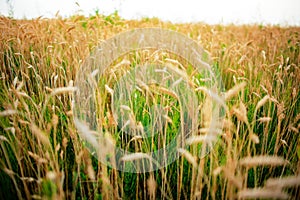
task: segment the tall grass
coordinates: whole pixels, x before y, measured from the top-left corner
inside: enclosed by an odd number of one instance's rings
[[[300,94],[300,27],[283,28],[265,26],[212,26],[204,24],[178,24],[164,23],[156,19],[144,19],[140,21],[125,21],[115,14],[108,16],[97,15],[87,18],[80,16],[75,16],[68,19],[53,19],[17,20],[0,17],[0,67],[1,73],[0,90],[0,199],[20,198],[31,199],[47,198],[52,199],[175,199],[243,199],[263,198],[298,199],[300,195],[299,184],[300,162]],[[224,84],[227,110],[221,135],[213,150],[205,158],[198,157],[193,149],[188,150],[180,149],[181,158],[165,168],[153,172],[134,174],[117,171],[98,162],[86,148],[74,125],[71,104],[75,75],[84,60],[97,46],[100,42],[120,32],[137,27],[160,27],[175,30],[192,38],[204,47],[211,54],[212,66],[222,79]],[[136,123],[141,120],[143,125],[153,123],[149,120],[151,101],[161,103],[170,114],[166,120],[158,119],[165,123],[169,123],[168,129],[161,130],[167,138],[153,138],[142,146],[139,138],[118,138],[121,134],[109,109],[111,101],[109,90],[113,88],[114,76],[119,77],[137,61],[141,62],[151,58],[154,52],[141,52],[134,55],[128,55],[122,59],[130,61],[131,65],[111,66],[100,94],[105,101],[100,104],[103,112],[98,114],[103,128],[110,134],[109,138],[123,146],[130,140],[132,150],[159,147],[158,141],[166,141],[174,129],[180,125],[180,114],[176,98],[164,90],[157,94],[158,89],[149,89],[148,96],[141,91],[136,93],[139,100],[129,102],[134,110]],[[158,53],[156,58],[163,61],[177,59],[184,67],[179,69],[185,71],[191,81],[199,82],[201,77],[194,76],[193,72],[184,61],[172,56]],[[210,113],[204,100],[199,106],[201,113]],[[200,115],[199,120],[199,135],[205,123],[205,115]]]

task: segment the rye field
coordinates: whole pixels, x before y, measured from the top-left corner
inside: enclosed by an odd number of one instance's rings
[[[121,19],[116,13],[108,16],[96,15],[88,17],[78,16],[66,18],[22,20],[0,17],[0,199],[205,199],[209,200],[228,199],[300,199],[300,27],[287,27],[256,25],[209,25],[201,23],[177,24],[163,22],[158,19],[127,20]],[[222,82],[221,100],[225,107],[222,120],[222,127],[218,127],[216,143],[206,156],[198,156],[196,151],[203,147],[203,140],[196,141],[189,149],[177,149],[181,156],[169,165],[154,171],[138,173],[123,172],[102,163],[89,151],[74,123],[73,97],[75,77],[85,60],[102,42],[128,29],[154,27],[176,31],[192,39],[208,52],[210,66]],[[205,136],[207,123],[211,120],[211,98],[205,91],[205,80],[183,59],[165,52],[150,50],[145,51],[141,50],[124,56],[114,62],[104,74],[103,81],[98,83],[101,101],[97,106],[98,124],[109,139],[123,148],[127,148],[134,152],[145,152],[162,147],[172,138],[177,128],[184,125],[177,96],[168,90],[145,84],[130,97],[130,106],[122,106],[124,110],[132,111],[132,126],[136,126],[143,130],[153,124],[151,106],[158,102],[165,111],[164,117],[157,117],[160,127],[155,129],[160,133],[145,140],[137,135],[124,136],[124,130],[118,126],[111,112],[113,85],[129,70],[139,63],[145,63],[154,59],[156,63],[167,64],[181,73],[198,93],[199,104],[196,110],[200,113],[198,119],[192,119],[198,124],[196,136]],[[127,160],[140,158],[131,157]]]

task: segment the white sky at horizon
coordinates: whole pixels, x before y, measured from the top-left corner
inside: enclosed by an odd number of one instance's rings
[[[29,19],[41,16],[49,18],[54,17],[58,10],[61,16],[66,17],[70,16],[74,14],[93,15],[97,9],[102,14],[110,14],[117,10],[120,16],[126,19],[138,19],[142,17],[157,17],[165,21],[178,22],[203,22],[211,24],[226,24],[230,23],[241,24],[251,24],[255,23],[260,24],[269,24],[292,25],[300,26],[300,0],[211,0],[124,0],[48,0],[10,0],[15,18],[25,18]],[[10,9],[6,0],[0,0],[0,15],[8,16]]]

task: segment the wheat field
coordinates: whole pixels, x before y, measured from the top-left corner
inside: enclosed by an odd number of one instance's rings
[[[108,16],[96,15],[88,17],[76,16],[65,19],[58,16],[54,19],[16,20],[0,16],[0,149],[0,199],[213,199],[300,199],[300,194],[300,52],[300,27],[285,27],[254,25],[237,26],[233,25],[175,24],[147,18],[138,21],[122,19],[115,13]],[[183,34],[197,42],[209,53],[211,66],[222,77],[224,101],[226,108],[218,139],[213,149],[205,156],[199,158],[195,153],[195,148],[179,150],[182,156],[176,161],[164,168],[152,172],[136,173],[121,172],[99,162],[87,149],[75,126],[72,105],[73,85],[78,71],[86,59],[101,42],[121,32],[135,28],[156,27],[173,30]],[[122,134],[111,115],[109,107],[112,102],[110,94],[114,82],[111,72],[105,72],[105,84],[99,84],[104,90],[98,93],[104,101],[98,104],[98,114],[101,119],[101,127],[110,135],[110,139],[124,147],[130,139],[132,149],[158,148],[158,141],[165,141],[164,138],[153,138],[149,141],[141,141],[137,139],[123,138]],[[152,123],[148,119],[152,101],[158,102],[172,114],[166,116],[166,120],[157,119],[169,124],[162,132],[167,138],[172,136],[175,128],[181,125],[176,96],[164,90],[164,95],[152,91],[150,95],[145,97],[139,96],[144,92],[137,92],[138,100],[132,102],[136,121],[141,121],[140,126]],[[163,52],[143,51],[130,55],[126,55],[121,59],[130,61],[121,66],[115,62],[111,68],[115,77],[120,77],[136,63],[154,58],[161,63],[173,61],[180,63],[180,68],[190,82],[197,83],[198,78],[186,61]],[[205,127],[206,115],[209,106],[202,92],[201,97],[205,101],[198,105],[202,114],[199,118],[199,124]],[[199,132],[206,132],[200,127]],[[123,106],[126,111],[131,109]]]

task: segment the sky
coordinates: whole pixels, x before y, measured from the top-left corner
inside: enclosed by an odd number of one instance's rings
[[[94,14],[97,9],[99,13],[107,15],[112,13],[117,10],[120,16],[126,19],[138,19],[144,17],[157,17],[165,21],[170,21],[175,23],[186,22],[204,22],[210,24],[227,24],[231,23],[240,24],[269,24],[287,26],[300,26],[300,0],[0,0],[0,15],[10,16],[13,10],[13,18],[25,18],[29,19],[41,16],[48,18],[54,17],[57,12],[63,17],[67,17],[74,14],[82,14],[88,16]]]

